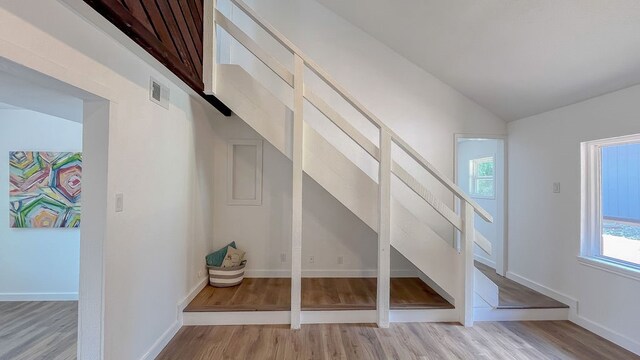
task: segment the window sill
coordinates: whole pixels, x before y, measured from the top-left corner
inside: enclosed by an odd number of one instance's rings
[[[578,256],[577,258],[579,263],[583,265],[598,269],[614,274],[638,281],[640,281],[640,270],[633,267],[627,266],[603,259],[595,257]]]
[[[471,198],[481,200],[495,200],[496,198],[496,196],[486,196],[474,195],[470,195]]]

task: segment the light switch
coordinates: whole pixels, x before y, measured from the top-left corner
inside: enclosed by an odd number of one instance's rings
[[[118,212],[122,212],[123,210],[123,202],[124,202],[122,193],[118,193],[117,195],[116,193],[116,198],[115,211]]]
[[[558,182],[554,182],[553,185],[553,193],[560,193],[560,183]]]

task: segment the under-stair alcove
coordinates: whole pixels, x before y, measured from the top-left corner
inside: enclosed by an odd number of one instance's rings
[[[216,129],[214,189],[214,236],[211,251],[233,241],[245,252],[248,261],[244,280],[239,286],[218,289],[207,284],[185,307],[186,323],[199,323],[198,317],[202,316],[204,323],[217,323],[221,313],[234,313],[232,322],[239,322],[238,313],[252,313],[251,318],[265,316],[275,322],[286,323],[291,306],[291,222],[291,161],[238,117],[212,119],[212,128]],[[303,175],[303,208],[301,310],[322,317],[322,311],[361,310],[367,312],[368,322],[375,322],[377,283],[377,233],[310,177]],[[426,277],[407,259],[392,247],[391,264],[392,270],[390,308],[394,310],[450,309],[454,306],[423,281]],[[230,155],[238,143],[249,144],[262,143],[260,174],[260,201],[238,203],[230,197],[229,182],[233,180],[231,162],[256,160],[252,157]],[[251,166],[244,166],[234,176],[255,177],[256,172],[248,171]],[[208,316],[215,313],[216,320],[205,320]]]
[[[289,324],[295,329],[302,324],[323,323],[374,323],[386,328],[392,322],[458,321],[472,327],[476,313],[484,320],[493,316],[499,293],[497,285],[473,266],[473,250],[476,245],[489,255],[493,250],[491,244],[478,230],[475,221],[493,222],[493,217],[449,179],[453,155],[441,149],[449,143],[440,139],[412,139],[416,149],[403,138],[413,138],[415,133],[396,133],[299,49],[264,22],[241,0],[232,0],[237,18],[223,3],[208,26],[219,26],[217,43],[209,40],[208,47],[219,50],[214,77],[205,77],[205,88],[212,90],[236,114],[230,118],[214,119],[215,142],[214,207],[212,251],[233,241],[248,254],[244,283],[236,288],[221,290],[207,287],[194,297],[184,316],[186,325],[243,324]],[[265,42],[268,48],[283,46],[286,51],[276,50],[275,58],[255,42],[265,37],[275,38]],[[255,152],[246,149],[253,144],[262,144],[262,158]],[[239,166],[237,174],[235,161],[253,160],[254,166]],[[565,310],[543,316],[566,319]],[[488,310],[475,308],[482,298],[490,305]],[[241,157],[229,153],[236,147],[244,151]],[[236,183],[250,186],[236,193]],[[460,213],[454,210],[454,201],[460,201]],[[534,318],[542,315],[518,314],[513,315]],[[421,152],[436,159],[432,164]],[[290,59],[280,63],[281,55]]]
[[[289,311],[291,299],[291,283],[290,278],[246,278],[242,284],[233,287],[221,288],[206,286],[185,308],[184,312],[236,312],[259,311]],[[377,286],[375,277],[307,277],[302,279],[302,311],[376,310],[376,292]],[[391,281],[391,310],[399,310],[450,309],[454,307],[418,277],[393,277]]]

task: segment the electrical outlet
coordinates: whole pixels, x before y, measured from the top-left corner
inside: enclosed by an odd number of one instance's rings
[[[285,253],[281,253],[280,255],[280,259],[281,263],[285,263],[286,261],[286,255]]]
[[[553,185],[553,193],[560,193],[560,183],[558,182],[554,182]]]
[[[200,278],[204,277],[204,272],[203,270],[199,270],[198,273],[198,279],[200,279]]]
[[[315,258],[314,256],[310,256],[309,259],[309,263],[313,264],[315,262]]]
[[[338,256],[337,259],[337,264],[342,265],[344,263],[344,259],[343,256]]]

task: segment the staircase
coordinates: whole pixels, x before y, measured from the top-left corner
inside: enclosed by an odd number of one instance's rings
[[[214,0],[206,0],[204,32],[204,79],[206,92],[214,94],[256,131],[293,162],[292,262],[291,328],[299,328],[303,317],[300,307],[302,199],[302,172],[312,178],[378,234],[378,285],[377,324],[386,328],[390,321],[389,296],[390,266],[390,245],[399,251],[454,301],[456,320],[467,326],[473,326],[474,288],[485,302],[497,307],[498,289],[491,281],[474,267],[473,249],[476,243],[484,252],[491,253],[491,243],[474,228],[475,213],[486,221],[493,221],[490,215],[373,114],[293,44],[240,0],[230,1],[291,53],[294,60],[293,73],[265,51],[217,8]],[[225,30],[293,89],[293,98],[282,101],[239,65],[216,64],[216,25]],[[312,72],[378,129],[378,141],[374,143],[311,89],[304,77],[306,68]],[[304,109],[305,102],[309,103],[368,154],[369,159],[356,156],[339,149],[308,121]],[[461,202],[461,215],[457,214],[414,175],[416,167],[427,174]],[[432,228],[434,217],[424,210],[427,204],[456,231],[460,232],[460,243],[448,242]],[[397,149],[411,164],[391,156]],[[371,159],[378,165],[372,169]]]

